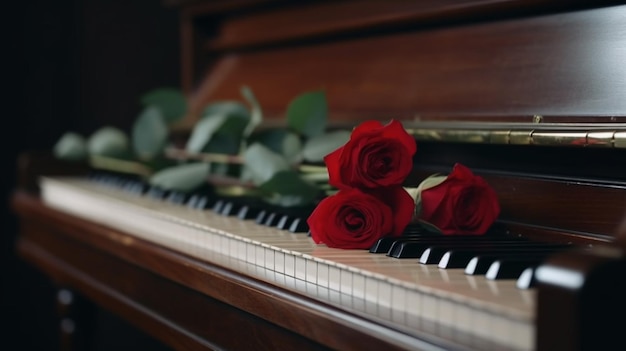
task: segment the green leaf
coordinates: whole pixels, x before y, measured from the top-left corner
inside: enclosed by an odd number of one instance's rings
[[[288,132],[285,136],[282,143],[282,154],[289,164],[294,165],[300,163],[302,160],[302,142],[299,136],[294,133]]]
[[[60,159],[73,161],[78,160],[82,160],[86,159],[87,155],[87,149],[86,142],[83,136],[73,132],[65,132],[61,137],[54,146],[53,151],[54,156]]]
[[[168,139],[169,131],[162,113],[160,109],[154,106],[147,106],[141,113],[135,121],[132,130],[132,140],[133,150],[140,160],[150,160],[162,153]]]
[[[235,101],[223,101],[221,102],[216,102],[208,105],[204,110],[202,114],[202,118],[212,117],[218,115],[224,115],[238,117],[246,120],[247,122],[250,118],[250,113],[247,108],[243,103]]]
[[[294,206],[310,204],[317,198],[320,192],[319,188],[309,183],[301,178],[298,173],[292,170],[279,171],[270,179],[259,186],[259,190],[266,194],[265,200],[273,204],[284,206]]]
[[[231,155],[235,155],[239,153],[240,147],[241,137],[234,137],[225,133],[217,132],[212,137],[210,141],[208,141],[201,151],[205,153],[227,154]]]
[[[187,192],[195,189],[204,184],[209,173],[209,164],[207,163],[197,162],[199,163],[194,163],[184,164],[172,167],[166,168],[156,173],[149,179],[149,183],[167,190],[174,190]]]
[[[233,154],[239,154],[243,137],[243,130],[246,128],[247,120],[235,116],[229,115],[223,122],[215,132],[210,140],[203,149],[203,152]]]
[[[415,208],[414,212],[417,217],[421,216],[422,202],[421,197],[422,191],[436,186],[440,184],[446,180],[447,176],[443,176],[438,174],[433,174],[425,179],[416,187],[405,188],[405,189],[415,201]]]
[[[125,155],[129,148],[129,143],[128,138],[125,133],[114,127],[106,126],[99,129],[90,136],[87,142],[87,148],[90,155],[99,155],[113,157]]]
[[[246,100],[251,106],[251,112],[249,122],[245,129],[243,134],[244,138],[249,137],[257,126],[262,123],[263,115],[261,107],[253,93],[251,89],[244,85],[241,89],[241,93]]]
[[[185,114],[187,110],[187,102],[185,97],[181,91],[175,88],[160,88],[151,91],[143,95],[140,100],[144,106],[157,106],[161,111],[167,125],[182,118]]]
[[[421,191],[434,187],[440,184],[446,180],[447,176],[437,174],[433,174],[422,181],[418,186],[418,192],[421,193]]]
[[[295,164],[301,162],[302,148],[302,143],[298,135],[284,129],[269,129],[258,133],[250,137],[251,142],[257,142],[262,144],[272,151],[281,155],[287,160],[289,164]]]
[[[234,138],[239,140],[243,137],[243,133],[248,123],[248,120],[232,115],[227,115],[227,117],[217,130],[217,133]]]
[[[227,115],[215,115],[215,116],[203,118],[196,123],[188,140],[186,146],[186,150],[190,152],[197,153],[201,152],[204,148],[206,144],[210,141],[214,134],[226,119]]]
[[[244,153],[244,161],[252,181],[255,185],[259,185],[269,180],[277,173],[281,171],[288,170],[289,166],[286,160],[280,155],[272,151],[259,143],[254,143],[247,148]]]
[[[303,147],[302,154],[305,161],[312,162],[322,162],[325,156],[342,146],[350,139],[351,131],[339,130],[326,133],[315,136],[307,140]]]
[[[328,116],[328,108],[325,93],[322,91],[303,93],[291,101],[287,109],[287,121],[289,126],[296,131],[304,136],[311,137],[321,134],[325,130]]]
[[[250,118],[250,114],[245,105],[238,102],[218,102],[207,106],[203,113],[203,117],[196,123],[188,140],[186,146],[187,151],[196,153],[201,152],[221,152],[217,150],[226,149],[230,151],[225,153],[238,153],[239,148],[244,130]],[[227,146],[219,146],[220,142],[211,142],[216,134],[220,134],[219,140],[223,141],[226,140]],[[231,146],[237,144],[236,148]]]

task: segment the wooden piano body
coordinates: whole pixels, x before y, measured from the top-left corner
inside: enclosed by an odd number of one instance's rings
[[[572,242],[594,250],[557,255],[546,263],[556,271],[580,278],[577,284],[547,278],[530,292],[535,323],[532,348],[550,350],[606,349],[625,345],[619,317],[626,315],[626,262],[624,245],[626,205],[626,6],[610,3],[539,1],[315,1],[297,2],[269,1],[171,1],[167,4],[180,10],[183,87],[190,97],[192,109],[181,130],[188,128],[204,104],[213,100],[240,99],[240,86],[247,85],[254,91],[269,119],[280,120],[290,99],[305,91],[323,89],[327,94],[332,122],[339,126],[352,126],[363,120],[398,118],[415,136],[419,145],[409,186],[433,173],[446,172],[458,161],[484,177],[498,193],[503,212],[493,228],[505,235],[522,236],[541,241]],[[61,287],[71,289],[128,320],[170,346],[182,350],[220,349],[247,350],[335,349],[346,350],[385,349],[515,349],[509,345],[460,336],[442,327],[429,325],[406,331],[250,276],[222,264],[193,257],[120,231],[48,208],[28,187],[33,175],[66,173],[68,168],[47,168],[32,158],[23,163],[25,184],[13,197],[13,206],[22,221],[17,252],[49,275]],[[67,333],[64,346],[70,349],[78,343]]]

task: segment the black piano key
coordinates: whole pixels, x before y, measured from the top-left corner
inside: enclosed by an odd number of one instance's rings
[[[242,206],[239,210],[237,214],[237,218],[244,220],[256,218],[259,213],[261,210],[261,208],[257,206],[249,205],[251,204],[247,204]]]
[[[197,208],[199,200],[200,200],[200,196],[196,194],[192,194],[187,200],[188,201],[184,204],[188,207],[191,208]]]
[[[256,217],[255,218],[255,222],[258,224],[264,224],[265,221],[268,216],[269,216],[270,212],[267,210],[266,209],[262,209],[262,210],[258,212]]]
[[[124,191],[131,194],[136,194],[141,195],[144,191],[144,185],[142,182],[133,180],[128,180],[124,185],[123,183],[122,190]]]
[[[447,243],[443,245],[434,245],[425,249],[420,257],[419,262],[423,264],[438,264],[444,254],[449,251],[455,249],[468,249],[472,248],[480,252],[489,252],[489,248],[493,248],[501,246],[509,247],[523,244],[515,240],[510,241],[490,242],[479,241],[473,242],[467,242],[460,244]]]
[[[184,204],[188,197],[188,195],[183,192],[177,191],[170,191],[168,195],[166,196],[165,200],[172,203],[179,204]]]
[[[226,202],[224,199],[219,199],[213,204],[212,209],[213,212],[220,214]]]
[[[237,214],[238,214],[240,207],[241,209],[241,204],[235,203],[237,202],[230,200],[232,201],[226,201],[219,212],[218,213],[225,216],[233,216]]]
[[[277,225],[279,220],[280,220],[281,214],[277,212],[271,212],[266,216],[264,221],[265,222],[261,223],[267,226],[275,226]]]
[[[147,190],[146,195],[148,196],[157,199],[163,199],[167,196],[168,192],[166,190],[156,186],[152,186]]]
[[[291,224],[292,220],[292,218],[288,215],[285,214],[281,216],[276,225],[277,228],[283,230],[285,230],[289,228]]]
[[[419,258],[422,254],[425,249],[432,245],[432,243],[424,241],[400,240],[396,240],[392,245],[386,256],[397,258]]]
[[[450,248],[446,246],[436,246],[426,249],[420,259],[420,263],[427,264],[438,264],[439,268],[462,268],[468,265],[470,259],[478,255],[500,254],[504,256],[511,254],[521,254],[547,251],[548,252],[555,252],[568,247],[567,245],[561,244],[532,242],[524,241],[525,242],[515,243],[504,242],[492,243],[484,246],[480,245],[458,248]]]
[[[293,220],[289,228],[289,231],[295,233],[308,233],[309,229],[309,227],[305,219],[301,217],[298,217]]]
[[[528,267],[521,273],[516,282],[516,287],[519,289],[528,289],[534,287],[536,282],[535,275],[535,267]]]
[[[397,241],[393,243],[387,255],[396,258],[420,258],[425,250],[430,246],[439,245],[447,245],[451,248],[460,248],[469,246],[482,245],[486,243],[510,241],[515,242],[523,242],[524,240],[516,238],[512,238],[503,236],[493,236],[451,235],[449,236],[427,236],[399,237]]]
[[[530,254],[509,254],[505,256],[496,254],[479,255],[472,258],[468,263],[463,272],[468,275],[482,275],[486,274],[492,263],[500,259],[506,258],[511,259],[522,258],[527,258],[531,257],[536,258],[543,260],[552,253],[546,252],[538,252]]]
[[[398,237],[392,237],[386,236],[378,239],[377,241],[369,250],[370,253],[388,253],[392,246],[394,242],[398,241]]]
[[[399,236],[394,237],[390,236],[384,236],[378,239],[376,243],[370,247],[369,252],[372,253],[389,253],[393,243],[399,240],[409,240],[413,238],[432,238],[432,236],[428,234],[424,235],[424,233],[417,227],[414,229],[408,229],[408,226],[403,233]]]
[[[508,257],[510,258],[502,258],[495,261],[491,264],[485,275],[486,278],[490,280],[509,279],[518,279],[522,272],[526,269],[539,265],[546,257],[524,257],[514,258]]]

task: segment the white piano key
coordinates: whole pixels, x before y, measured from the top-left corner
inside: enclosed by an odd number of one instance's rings
[[[285,264],[284,263],[285,269],[284,274],[290,277],[295,277],[295,256],[292,254],[285,252],[284,258]]]
[[[270,270],[275,271],[275,250],[265,245],[263,245],[265,260],[261,263],[259,264],[264,264],[266,268]]]
[[[313,284],[317,284],[318,268],[318,262],[315,260],[306,260],[306,281],[311,283]]]
[[[325,263],[319,262],[318,265],[317,269],[318,273],[317,280],[317,284],[321,287],[328,289],[329,287],[329,265]]]
[[[340,290],[343,294],[352,295],[353,279],[353,278],[354,273],[353,272],[349,270],[343,269],[344,270],[340,270]]]
[[[330,265],[328,269],[329,271],[328,277],[329,283],[329,289],[335,290],[336,291],[340,291],[341,281],[340,269],[336,266]]]
[[[284,274],[285,272],[285,253],[281,251],[274,251],[274,259],[275,271],[278,273]]]
[[[353,284],[352,288],[353,296],[354,296],[358,299],[364,299],[365,297],[366,292],[365,281],[365,276],[356,274],[358,275],[353,275]]]
[[[295,256],[295,277],[298,279],[302,280],[306,280],[306,259],[302,256]]]

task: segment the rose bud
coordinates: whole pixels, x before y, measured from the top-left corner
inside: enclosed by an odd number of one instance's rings
[[[378,121],[368,121],[361,124],[352,131],[350,139],[346,144],[327,155],[324,159],[329,173],[329,183],[339,189],[349,187],[372,188],[401,185],[412,169],[412,158],[417,149],[415,140],[404,129],[400,122],[393,120],[389,123],[384,125]]]
[[[474,175],[469,168],[457,163],[450,174],[446,177],[436,177],[424,180],[431,185],[422,188],[417,199],[416,210],[419,214],[419,220],[434,225],[445,235],[481,235],[485,233],[497,218],[500,212],[500,208],[497,196],[495,192],[482,177]]]
[[[414,201],[402,187],[398,186],[366,192],[356,188],[348,188],[340,190],[335,194],[327,197],[320,202],[307,220],[313,241],[318,244],[322,243],[330,247],[346,249],[369,249],[380,237],[388,235],[395,236],[400,235],[406,226],[411,220],[414,210]]]

